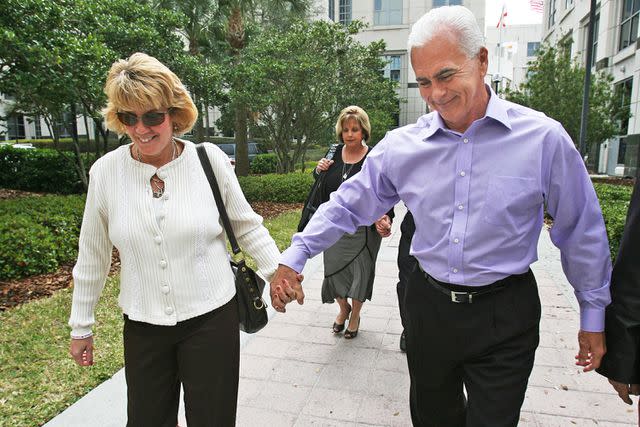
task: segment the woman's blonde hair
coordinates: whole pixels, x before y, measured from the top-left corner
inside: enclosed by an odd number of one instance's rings
[[[135,53],[126,60],[119,60],[113,63],[108,74],[104,90],[108,100],[107,106],[102,111],[107,127],[121,135],[126,133],[126,127],[117,119],[117,112],[121,111],[146,110],[155,109],[159,110],[168,109],[174,125],[174,134],[181,135],[189,131],[197,119],[198,112],[187,90],[178,77],[167,67],[155,58],[143,53]]]
[[[362,130],[365,143],[369,141],[371,131],[371,127],[368,115],[363,109],[357,106],[350,106],[345,108],[341,111],[337,120],[335,128],[337,140],[340,142],[344,142],[342,139],[343,124],[350,119],[356,120],[359,124]]]

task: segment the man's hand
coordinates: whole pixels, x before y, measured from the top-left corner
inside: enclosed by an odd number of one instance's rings
[[[301,305],[304,303],[304,292],[301,283],[304,277],[287,266],[280,264],[270,284],[270,293],[272,306],[279,312],[286,312],[285,305],[295,300]]]
[[[391,221],[389,216],[385,214],[380,219],[375,222],[376,230],[381,237],[387,237],[391,235]]]
[[[583,371],[586,372],[591,371],[599,367],[602,359],[606,351],[604,332],[589,332],[580,330],[578,334],[579,352],[575,357],[576,361],[576,365],[583,366]]]
[[[92,336],[82,339],[71,339],[70,349],[70,353],[76,363],[80,366],[90,366],[94,364],[93,357],[93,337]]]
[[[621,399],[626,403],[630,405],[633,403],[629,395],[640,395],[640,384],[626,384],[622,383],[609,379],[609,382],[613,387],[618,394]]]

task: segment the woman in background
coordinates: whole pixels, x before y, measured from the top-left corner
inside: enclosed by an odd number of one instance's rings
[[[349,321],[344,334],[347,339],[356,338],[360,324],[360,313],[365,300],[370,300],[375,276],[375,264],[382,237],[377,233],[375,225],[369,226],[362,226],[353,234],[346,234],[323,254],[325,278],[322,285],[322,303],[332,303],[337,300],[340,310],[332,328],[334,333],[341,333],[345,328],[345,323]],[[367,113],[359,106],[349,106],[341,111],[336,124],[336,137],[340,143],[332,160],[320,159],[314,173],[326,172],[320,191],[321,203],[328,201],[331,194],[345,181],[360,171],[364,161],[371,148],[366,144],[371,134],[371,127]]]

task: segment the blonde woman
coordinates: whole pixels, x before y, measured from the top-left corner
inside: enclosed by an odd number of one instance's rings
[[[233,274],[229,265],[224,234],[212,193],[200,164],[194,144],[176,137],[191,129],[197,117],[197,111],[187,91],[177,76],[156,59],[137,52],[126,60],[119,60],[112,65],[105,86],[108,103],[103,112],[108,127],[120,134],[127,134],[132,142],[103,156],[92,167],[80,239],[78,260],[73,271],[74,289],[69,324],[72,328],[70,353],[80,366],[92,365],[94,312],[108,273],[113,245],[119,250],[122,265],[119,302],[124,314],[124,349],[128,404],[128,426],[176,426],[180,385],[184,388],[186,416],[189,425],[234,426],[237,402],[239,359],[239,327]],[[262,222],[246,201],[226,155],[214,145],[206,144],[206,150],[213,167],[233,228],[241,246],[255,259],[262,274],[269,279],[276,269],[279,251]]]
[[[346,234],[337,242],[323,253],[325,279],[322,285],[322,303],[338,303],[340,311],[332,327],[333,332],[337,334],[345,330],[344,337],[348,339],[355,338],[358,334],[360,323],[360,312],[365,300],[371,299],[377,254],[380,247],[381,237],[376,230],[376,226],[382,219],[371,226],[362,226],[353,234]],[[326,175],[319,190],[321,203],[328,201],[331,194],[339,188],[342,183],[360,171],[365,159],[371,148],[367,145],[371,132],[371,127],[367,113],[359,106],[349,106],[342,110],[338,118],[335,129],[337,139],[340,143],[332,160],[324,158],[319,161],[315,173],[326,171]],[[345,331],[347,319],[349,323]]]

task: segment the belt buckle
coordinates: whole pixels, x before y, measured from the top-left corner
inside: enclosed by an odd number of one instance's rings
[[[451,301],[455,303],[472,303],[472,298],[473,294],[471,293],[466,292],[450,291],[451,297]]]

